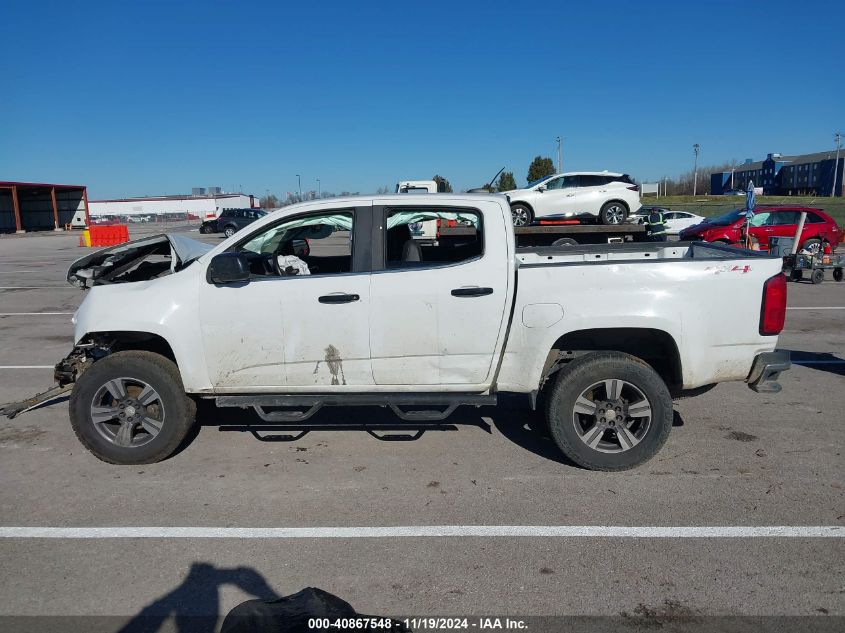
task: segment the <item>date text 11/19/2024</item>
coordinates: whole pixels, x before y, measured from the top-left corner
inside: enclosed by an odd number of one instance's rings
[[[382,629],[386,631],[399,630],[404,625],[405,630],[422,631],[472,630],[483,631],[506,630],[525,630],[529,627],[526,622],[520,619],[493,617],[477,617],[473,618],[459,617],[413,617],[396,620],[380,617],[356,617],[351,618],[314,618],[308,620],[308,628],[315,631],[324,630],[333,631],[341,631]]]

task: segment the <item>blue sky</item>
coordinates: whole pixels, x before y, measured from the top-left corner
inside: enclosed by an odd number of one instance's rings
[[[87,184],[91,198],[189,192],[192,186],[217,185],[255,193],[295,191],[297,172],[308,190],[320,179],[324,190],[369,192],[402,179],[445,175],[457,189],[481,185],[504,165],[524,184],[528,164],[537,153],[555,157],[555,135],[564,136],[564,170],[620,170],[647,181],[691,169],[694,142],[701,143],[703,164],[764,157],[767,152],[797,153],[829,149],[836,129],[845,130],[844,86],[841,68],[845,10],[839,2],[567,2],[361,2],[42,2],[5,0],[0,25],[0,179]]]

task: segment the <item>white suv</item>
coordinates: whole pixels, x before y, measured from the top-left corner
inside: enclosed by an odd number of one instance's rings
[[[640,207],[639,187],[626,174],[606,172],[573,172],[553,175],[530,183],[524,188],[505,192],[510,201],[514,226],[525,226],[540,218],[565,218],[590,217],[597,218],[601,224],[622,224],[630,213],[635,213]]]

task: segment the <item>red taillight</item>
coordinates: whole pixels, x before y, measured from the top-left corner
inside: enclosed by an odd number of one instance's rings
[[[759,334],[765,336],[772,336],[777,335],[783,330],[786,314],[787,292],[786,278],[784,274],[780,273],[767,280],[764,285],[759,326]]]

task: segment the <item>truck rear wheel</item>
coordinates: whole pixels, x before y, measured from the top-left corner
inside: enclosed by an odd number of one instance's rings
[[[69,405],[71,424],[80,442],[97,458],[110,464],[150,464],[166,459],[179,447],[194,423],[196,408],[194,401],[185,395],[180,375],[175,364],[163,356],[145,351],[125,351],[114,353],[98,361],[80,377],[74,386]]]
[[[559,371],[547,397],[546,416],[553,438],[566,456],[579,465],[592,470],[617,471],[631,469],[651,459],[666,441],[673,422],[673,406],[670,393],[664,381],[650,366],[634,356],[617,352],[595,352],[576,359]]]

